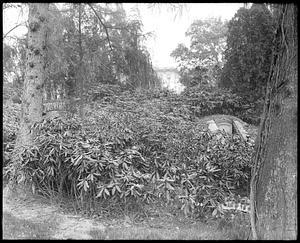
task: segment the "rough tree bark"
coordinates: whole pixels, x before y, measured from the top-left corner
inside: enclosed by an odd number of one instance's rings
[[[22,107],[19,132],[16,143],[16,148],[23,146],[29,146],[33,144],[34,132],[30,128],[35,122],[39,122],[42,118],[42,112],[43,106],[42,102],[43,98],[43,88],[45,77],[45,65],[46,43],[46,31],[49,3],[29,3],[28,32],[27,40],[26,69],[22,100]]]
[[[264,116],[261,123],[259,135],[256,145],[256,150],[254,158],[254,166],[252,170],[251,191],[251,223],[253,239],[280,240],[285,240],[296,239],[297,235],[297,111],[298,71],[297,67],[298,63],[297,28],[297,7],[292,4],[277,5],[278,15],[278,26],[275,39],[275,47],[273,55],[273,63],[270,72],[264,109]]]

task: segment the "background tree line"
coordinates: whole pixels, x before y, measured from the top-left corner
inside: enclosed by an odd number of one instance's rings
[[[190,37],[190,46],[189,48],[180,43],[171,55],[177,60],[181,74],[181,82],[188,87],[198,87],[201,91],[206,85],[213,86],[215,89],[222,88],[230,89],[244,100],[243,106],[247,114],[243,119],[254,124],[259,124],[259,117],[262,113],[263,103],[266,90],[266,81],[268,77],[270,68],[273,44],[273,38],[275,31],[274,17],[272,13],[265,4],[252,4],[251,8],[241,7],[230,21],[223,21],[219,18],[213,18],[195,21],[186,32],[186,36]]]
[[[153,69],[149,54],[143,45],[143,41],[151,34],[142,34],[142,24],[137,14],[129,20],[121,4],[112,5],[108,4],[64,4],[63,10],[59,10],[54,4],[50,4],[47,29],[47,56],[46,65],[47,79],[45,82],[45,99],[48,100],[56,99],[57,96],[68,98],[79,98],[82,93],[84,99],[95,99],[101,92],[101,84],[120,85],[125,89],[148,88],[150,89],[161,86]],[[22,85],[24,81],[25,65],[26,37],[18,39],[13,47],[3,43],[4,72],[5,75],[14,72],[14,87],[18,85]]]

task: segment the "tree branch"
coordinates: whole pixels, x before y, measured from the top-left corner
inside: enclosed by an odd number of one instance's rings
[[[15,26],[10,30],[3,36],[3,41],[7,36],[8,34],[18,27],[24,24],[24,23],[25,22],[21,23]]]
[[[103,27],[104,27],[106,34],[107,38],[111,51],[113,51],[113,49],[111,45],[111,42],[109,37],[108,30],[106,26],[103,22],[101,18],[96,11],[92,6],[92,4],[88,3],[88,4],[93,11]]]
[[[16,8],[21,7],[21,4],[9,3],[3,3],[3,10],[7,9],[8,8]]]

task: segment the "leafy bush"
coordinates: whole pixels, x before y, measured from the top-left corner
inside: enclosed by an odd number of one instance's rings
[[[262,111],[263,100],[253,101],[249,99],[242,98],[228,89],[223,89],[206,86],[198,85],[197,86],[186,88],[184,92],[178,95],[166,90],[141,90],[133,92],[126,91],[119,93],[119,95],[112,96],[108,99],[104,99],[93,103],[92,107],[99,107],[99,109],[108,108],[111,110],[118,110],[141,113],[141,117],[147,115],[152,117],[164,115],[170,116],[182,119],[186,121],[195,121],[196,118],[201,118],[204,116],[219,114],[233,115],[251,124],[258,125],[259,123],[259,117]]]
[[[21,109],[19,104],[16,104],[12,102],[4,102],[3,107],[3,162],[2,167],[4,167],[9,163],[12,152],[14,148],[17,133],[19,126],[19,119],[20,111]]]
[[[49,196],[53,193],[70,196],[81,207],[94,207],[97,202],[113,202],[117,205],[142,204],[159,200],[181,208],[187,214],[204,215],[211,214],[228,194],[247,190],[249,184],[250,164],[253,146],[242,141],[237,137],[230,137],[225,134],[212,134],[208,131],[204,131],[201,125],[194,122],[185,116],[180,117],[180,98],[166,91],[154,93],[135,93],[129,98],[128,94],[124,94],[115,98],[110,104],[100,102],[91,104],[86,113],[87,120],[81,121],[76,118],[45,120],[35,126],[39,131],[35,147],[23,151],[18,164],[9,164],[5,171],[10,178],[19,182],[26,181],[32,183],[34,190]],[[20,173],[13,172],[19,165]],[[184,111],[188,114],[189,109],[183,106]]]
[[[9,102],[5,102],[3,105],[3,141],[6,142],[10,142],[16,139],[16,134],[18,130],[19,126],[19,118],[21,109],[20,105],[15,103]]]
[[[258,125],[259,123],[260,115],[262,112],[263,103],[263,99],[258,100],[254,101],[250,99],[245,99],[233,92],[229,89],[221,88],[217,88],[206,86],[197,85],[197,86],[192,87],[185,89],[183,93],[179,97],[180,100],[191,113],[193,117],[201,117],[211,115],[219,114],[232,115],[237,117],[251,124]]]
[[[242,106],[242,102],[239,96],[233,94],[230,90],[205,87],[196,86],[196,87],[185,90],[183,94],[186,100],[186,103],[189,104],[190,108],[197,117],[199,117],[216,114],[224,114],[233,115],[238,112],[238,111]]]
[[[191,123],[187,124],[181,121],[165,120],[165,125],[157,121],[151,123],[151,119],[139,120],[128,114],[105,113],[98,115],[98,120],[94,119],[94,124],[88,124],[82,125],[77,121],[73,119],[66,121],[58,119],[52,121],[46,120],[38,126],[41,132],[37,140],[37,146],[22,153],[21,167],[20,174],[13,175],[13,166],[9,165],[6,172],[19,181],[26,180],[32,183],[34,190],[49,196],[53,191],[73,197],[80,206],[89,206],[91,202],[112,200],[116,203],[124,204],[130,202],[148,202],[159,199],[169,203],[176,202],[183,209],[186,214],[197,212],[197,214],[214,210],[225,195],[236,190],[247,187],[247,181],[250,173],[249,166],[251,147],[236,138],[231,139],[224,134],[221,140],[216,139],[216,135],[201,131]]]
[[[97,85],[93,85],[88,91],[88,92],[87,96],[93,101],[102,99],[107,97],[111,97],[117,95],[119,95],[121,91],[121,89],[120,85],[105,84],[99,83]]]
[[[144,178],[146,174],[140,175],[138,168],[141,163],[136,161],[136,156],[140,156],[136,149],[130,147],[130,132],[124,130],[122,135],[122,128],[116,124],[103,122],[102,126],[95,130],[90,126],[86,127],[82,126],[76,119],[72,119],[65,121],[61,119],[46,120],[35,126],[41,131],[36,141],[37,146],[24,150],[21,154],[21,159],[18,165],[11,164],[7,166],[6,172],[12,180],[16,180],[19,183],[23,181],[32,183],[34,190],[46,195],[50,196],[53,191],[61,194],[65,193],[82,203],[93,201],[94,198],[106,199],[108,198],[121,200],[139,199],[141,192]],[[111,136],[100,131],[106,126],[106,133],[111,129]],[[20,166],[19,173],[14,173],[15,166]],[[119,136],[114,135],[118,132]],[[144,199],[148,200],[147,195]]]

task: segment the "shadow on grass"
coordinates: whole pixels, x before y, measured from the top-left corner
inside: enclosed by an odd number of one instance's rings
[[[50,224],[46,222],[41,224],[42,223],[34,223],[29,220],[20,219],[14,216],[9,213],[3,212],[2,222],[3,226],[3,239],[50,239],[54,225]]]

